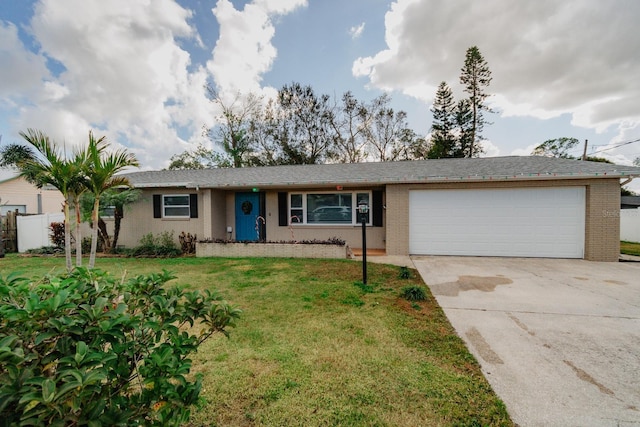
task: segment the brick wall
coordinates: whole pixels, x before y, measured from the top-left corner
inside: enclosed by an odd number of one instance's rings
[[[620,199],[619,180],[600,180],[587,186],[586,204],[585,259],[595,261],[618,261],[620,252]]]
[[[347,247],[335,245],[297,244],[261,243],[206,243],[198,242],[196,246],[196,257],[274,257],[297,258],[327,258],[342,259],[347,258]]]

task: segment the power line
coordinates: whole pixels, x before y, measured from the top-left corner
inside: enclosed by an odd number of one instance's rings
[[[640,138],[634,140],[618,143],[618,144],[611,147],[605,148],[591,152],[591,154],[596,154],[601,152],[610,150],[618,148],[627,145],[638,142],[640,142]]]

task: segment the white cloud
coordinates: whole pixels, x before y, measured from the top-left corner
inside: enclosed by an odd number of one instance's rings
[[[360,24],[361,25],[351,27],[349,31],[349,33],[352,39],[356,39],[362,36],[363,33],[365,28],[365,24],[364,22]]]
[[[443,2],[439,0],[396,0],[385,17],[387,48],[372,56],[357,59],[353,65],[353,75],[367,77],[373,86],[406,92],[407,87],[435,87],[444,79],[462,96],[458,80],[466,49],[477,44],[493,73],[493,82],[489,89],[495,96],[491,102],[506,115],[531,116],[545,119],[571,112],[574,125],[602,130],[623,120],[640,122],[640,61],[640,33],[636,28],[640,13],[640,2],[626,0],[602,1],[596,0],[583,0],[520,2],[501,0]],[[429,95],[422,92],[414,93],[417,98],[431,102],[434,91]]]
[[[220,26],[220,35],[213,52],[213,58],[207,64],[207,68],[214,78],[218,91],[222,97],[232,99],[239,93],[252,92],[258,94],[262,93],[262,75],[270,70],[278,52],[271,42],[275,34],[275,28],[273,22],[275,16],[289,13],[299,7],[306,6],[306,0],[257,0],[244,6],[243,10],[236,10],[230,0],[218,0],[216,6],[212,11],[217,19]]]
[[[496,157],[501,155],[501,153],[499,147],[495,145],[495,144],[488,140],[483,140],[481,143],[484,153],[482,153],[481,157]]]
[[[510,154],[510,155],[519,156],[530,156],[533,151],[539,144],[531,144],[524,148],[520,148],[513,150]]]
[[[200,41],[189,21],[193,14],[172,0],[112,0],[108,2],[93,0],[40,0],[35,5],[29,31],[40,46],[40,56],[32,54],[13,37],[10,49],[13,74],[27,76],[34,89],[14,120],[16,131],[31,127],[40,129],[69,146],[86,143],[89,128],[99,135],[106,135],[114,145],[125,144],[137,155],[141,163],[158,167],[163,166],[172,153],[182,151],[187,147],[187,141],[200,139],[201,126],[211,120],[211,108],[203,89],[207,75],[202,68],[189,73],[190,55],[178,43],[181,38]],[[43,65],[45,56],[56,61],[62,69],[58,76],[49,76]],[[5,36],[16,32],[10,27],[3,27],[3,45],[7,44]]]
[[[46,60],[43,56],[32,53],[23,48],[22,44],[18,37],[18,31],[15,25],[0,21],[0,64],[0,95],[6,102],[11,99],[19,98],[25,95],[33,94],[34,88],[38,87],[43,79],[48,78],[49,74],[46,64]]]

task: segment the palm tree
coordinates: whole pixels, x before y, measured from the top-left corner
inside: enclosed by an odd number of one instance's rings
[[[106,141],[104,136],[96,140],[91,131],[89,134],[89,145],[86,152],[87,158],[86,166],[87,187],[94,195],[94,203],[92,213],[92,221],[94,225],[92,231],[91,250],[89,264],[89,268],[93,268],[95,264],[95,259],[97,247],[99,211],[100,205],[100,197],[105,191],[118,186],[129,186],[129,181],[124,177],[115,175],[130,166],[138,166],[138,162],[134,155],[123,149],[108,154],[105,152],[106,146]]]
[[[72,270],[70,232],[70,213],[69,206],[73,202],[76,192],[81,186],[83,175],[79,173],[82,169],[78,166],[82,163],[82,156],[78,151],[72,160],[67,160],[63,153],[57,145],[49,139],[47,135],[40,131],[32,129],[19,133],[37,152],[34,156],[19,163],[20,175],[40,188],[47,184],[52,185],[60,191],[64,198],[64,221],[66,266],[68,271]]]
[[[136,189],[129,188],[124,190],[116,188],[112,188],[104,192],[100,198],[100,211],[98,221],[98,237],[102,239],[103,247],[105,253],[115,252],[117,245],[125,206],[133,203],[139,200],[141,195],[141,191]],[[83,221],[89,221],[92,227],[95,226],[91,221],[93,207],[95,198],[92,193],[84,193],[81,198],[82,214]],[[109,236],[106,224],[102,218],[105,210],[105,206],[113,208],[113,237]]]
[[[69,162],[70,167],[75,177],[70,186],[70,200],[75,212],[75,233],[76,255],[76,266],[82,266],[82,247],[81,224],[82,220],[81,213],[80,198],[85,191],[86,193],[88,185],[86,173],[88,160],[87,151],[77,151],[74,156]]]

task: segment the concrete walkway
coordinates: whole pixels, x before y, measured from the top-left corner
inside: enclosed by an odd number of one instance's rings
[[[413,262],[444,310],[451,323],[480,363],[483,372],[495,391],[505,403],[514,422],[521,426],[640,426],[640,262],[602,263],[576,260],[455,257],[414,257]]]

